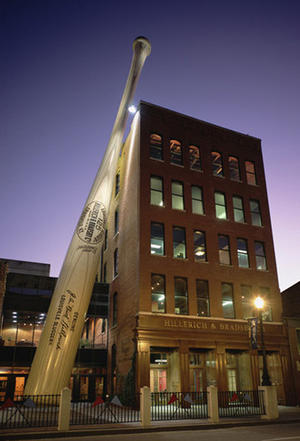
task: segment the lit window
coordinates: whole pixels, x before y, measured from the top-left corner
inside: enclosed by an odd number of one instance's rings
[[[252,293],[252,287],[247,285],[241,285],[241,298],[243,319],[247,319],[255,316],[254,309],[254,301]]]
[[[120,190],[120,175],[121,174],[117,173],[115,179],[115,196],[117,196]]]
[[[176,140],[170,140],[170,160],[171,164],[180,165],[184,164],[183,163],[183,160],[182,147],[180,142]]]
[[[156,274],[152,274],[151,277],[151,281],[152,303],[152,312],[156,312],[163,313],[165,312],[165,277],[164,275]]]
[[[264,301],[264,307],[262,311],[262,319],[265,321],[272,321],[272,310],[271,306],[270,289],[267,287],[260,287],[259,290],[259,292]]]
[[[197,307],[197,315],[200,316],[207,317],[210,315],[209,306],[209,292],[208,281],[206,280],[201,280],[197,279],[196,282]]]
[[[246,175],[247,183],[251,185],[255,185],[257,184],[256,177],[255,166],[254,162],[250,161],[245,161]]]
[[[202,262],[207,260],[206,251],[206,246],[205,233],[201,231],[195,230],[194,233],[194,260],[197,262]]]
[[[151,254],[162,255],[164,255],[164,225],[160,223],[156,223],[152,222],[151,225]]]
[[[216,176],[222,176],[224,175],[223,168],[223,162],[221,153],[217,152],[213,151],[215,152],[211,152],[212,165],[213,175]]]
[[[230,247],[229,238],[227,235],[219,235],[218,238],[219,258],[220,265],[221,264],[230,265],[231,263]]]
[[[182,183],[178,181],[172,181],[172,208],[175,209],[180,210],[184,210],[184,194],[183,183]]]
[[[267,265],[265,251],[264,243],[256,241],[255,243],[255,247],[256,265],[256,269],[261,270],[267,270]]]
[[[222,299],[223,317],[225,318],[234,319],[235,317],[234,305],[233,292],[233,288],[232,284],[226,283],[222,283]]]
[[[154,159],[163,160],[163,154],[162,141],[162,137],[159,135],[154,133],[150,135],[150,158]]]
[[[203,196],[202,189],[201,187],[192,185],[194,186],[191,187],[192,199],[192,213],[197,214],[204,214]]]
[[[119,214],[118,209],[115,210],[114,223],[114,234],[116,235],[119,231]]]
[[[237,240],[237,246],[238,262],[238,266],[244,268],[248,268],[249,266],[248,249],[247,242],[245,239],[239,238]]]
[[[233,156],[229,156],[228,160],[229,166],[229,173],[230,179],[236,181],[240,181],[240,173],[239,160],[238,158]]]
[[[187,278],[176,277],[174,278],[175,286],[175,313],[178,314],[188,314],[188,297],[187,282]]]
[[[113,296],[112,314],[112,325],[116,325],[117,323],[117,292],[115,292]]]
[[[225,196],[223,193],[219,192],[215,192],[215,205],[216,217],[219,219],[227,219],[227,215],[226,204]]]
[[[242,197],[237,196],[233,196],[233,202],[234,220],[235,222],[239,222],[243,223],[245,222],[244,209],[243,205],[243,201]]]
[[[189,155],[190,169],[199,171],[201,170],[201,166],[200,151],[199,147],[192,145],[190,145],[189,148]]]
[[[118,274],[118,265],[119,261],[118,263],[119,258],[118,253],[118,249],[115,249],[114,254],[114,276],[115,278]]]
[[[151,194],[151,203],[152,205],[163,206],[164,201],[163,192],[163,180],[161,177],[155,176],[151,176],[150,180]]]
[[[185,259],[186,257],[186,245],[185,228],[179,227],[173,227],[173,256],[174,258]]]
[[[250,200],[250,205],[251,221],[252,225],[258,226],[262,226],[262,221],[260,207],[259,201],[255,200]]]

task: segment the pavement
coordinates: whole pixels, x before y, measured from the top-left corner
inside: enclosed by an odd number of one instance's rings
[[[30,428],[8,429],[1,431],[0,440],[7,441],[12,440],[39,439],[50,438],[79,437],[93,435],[126,434],[137,433],[188,430],[206,430],[211,429],[261,425],[272,424],[287,424],[300,422],[300,407],[278,406],[279,410],[279,418],[275,420],[268,420],[258,417],[249,417],[221,418],[218,423],[211,423],[208,419],[194,420],[186,420],[166,421],[152,422],[150,427],[142,427],[140,423],[130,423],[124,424],[118,423],[84,426],[71,426],[70,430],[66,431],[58,431],[56,427],[36,428]]]

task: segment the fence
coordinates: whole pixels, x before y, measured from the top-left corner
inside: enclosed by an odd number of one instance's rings
[[[9,398],[5,401],[0,403],[0,428],[33,427],[46,427],[57,426],[58,422],[59,403],[60,395],[27,396],[19,396],[15,395],[13,401]]]
[[[241,417],[250,416],[265,415],[265,410],[263,392],[262,390],[256,391],[218,391],[218,397],[219,417]]]
[[[207,401],[207,392],[178,392],[174,393],[168,392],[164,392],[160,393],[151,393],[151,409],[152,421],[160,421],[184,419],[195,419],[208,418]]]
[[[80,400],[70,402],[70,396],[60,409],[60,395],[27,396],[15,396],[13,400],[9,398],[5,401],[0,403],[0,428],[44,427],[59,426],[59,430],[67,430],[70,425],[84,425],[118,423],[136,423],[149,424],[153,421],[164,421],[190,419],[208,419],[212,422],[217,422],[219,418],[228,417],[264,416],[270,419],[278,417],[278,412],[275,386],[261,388],[264,390],[252,391],[219,391],[214,387],[208,388],[208,392],[174,392],[150,393],[149,388],[145,387],[143,391],[148,390],[147,395],[138,393],[130,397],[107,396],[103,397],[98,396],[95,401],[90,401],[87,396],[81,396]],[[63,419],[66,429],[62,429],[61,423],[63,411],[65,411]],[[143,409],[142,416],[142,422],[140,409]],[[65,392],[72,393],[66,388]]]
[[[123,423],[140,422],[140,394],[135,394],[130,400],[126,399],[121,400],[116,396],[111,396],[107,395],[105,398],[99,397],[93,402],[89,401],[87,396],[81,396],[79,401],[73,402],[71,404],[71,408],[70,425],[102,424],[113,423]]]

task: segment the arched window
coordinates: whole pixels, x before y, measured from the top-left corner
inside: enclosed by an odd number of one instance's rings
[[[183,163],[182,147],[180,142],[176,140],[172,139],[170,141],[170,163],[177,165],[182,165]]]
[[[214,151],[212,152],[211,153],[212,163],[212,167],[213,175],[216,176],[224,176],[223,167],[223,162],[221,153]]]
[[[201,171],[201,164],[200,151],[199,147],[192,145],[190,145],[189,148],[189,157],[190,169],[199,171],[200,169]]]
[[[153,134],[150,134],[150,158],[154,159],[163,160],[163,154],[162,137],[159,135],[155,133],[151,133]]]
[[[229,167],[229,171],[230,179],[236,181],[240,181],[240,173],[239,160],[238,158],[233,156],[229,156],[228,161]]]

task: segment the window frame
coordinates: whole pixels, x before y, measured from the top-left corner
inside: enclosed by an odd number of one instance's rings
[[[163,177],[156,175],[151,175],[150,178],[150,204],[154,206],[157,206],[164,207],[164,186]],[[153,187],[153,181],[154,179],[158,179],[160,182],[161,186],[161,190],[159,190]],[[161,203],[158,204],[153,202],[155,198],[154,196],[158,194],[162,195],[161,196]],[[152,197],[153,194],[153,199]]]
[[[208,280],[198,279],[196,279],[196,290],[197,310],[197,315],[201,317],[210,317],[210,311],[209,290],[209,284]],[[198,282],[203,282],[206,287],[205,291],[201,289]],[[200,313],[203,308],[204,307],[200,305],[205,305],[205,313]],[[201,295],[205,292],[205,296]]]
[[[245,220],[245,214],[243,197],[242,197],[238,195],[233,195],[232,198],[234,221],[238,223],[246,223]],[[237,201],[238,199],[241,203],[241,208],[236,206],[235,205],[235,201]],[[242,214],[242,219],[244,220],[237,220],[237,218],[236,214]]]
[[[118,273],[119,269],[119,252],[118,248],[115,248],[114,253],[114,278],[118,276],[119,272]]]
[[[183,166],[183,147],[181,141],[180,141],[177,139],[170,139],[169,142],[169,148],[170,160],[170,164],[178,166]],[[178,153],[173,151],[174,145],[175,145],[179,148],[180,152],[178,155]]]
[[[150,253],[151,255],[155,255],[164,256],[165,254],[165,237],[164,224],[160,222],[151,221],[150,230]],[[162,251],[162,253],[157,252],[153,251],[152,253],[152,248],[153,250],[157,249],[158,244],[153,243],[152,240],[161,240],[162,242],[162,247],[161,245]],[[158,236],[154,236],[153,233],[153,228],[155,228],[155,226],[160,226],[162,235],[160,237]]]
[[[202,171],[201,155],[200,148],[197,146],[193,144],[190,144],[188,148],[189,158],[189,166],[190,170],[198,171]],[[194,154],[193,156],[192,151],[196,151],[196,149],[198,153],[198,157],[196,154],[196,159],[192,159],[194,158]],[[192,165],[196,163],[198,163],[198,165],[196,166]]]
[[[152,132],[154,133],[150,133],[149,140],[149,149],[150,147],[149,155],[150,159],[159,160],[157,161],[162,161],[164,160],[163,143],[163,139],[162,135]],[[160,143],[154,143],[152,137],[152,136],[156,136],[160,138]],[[157,156],[153,154],[151,154],[155,151],[160,153]]]
[[[218,177],[224,177],[224,169],[223,156],[221,152],[217,151],[211,151],[211,160],[212,172],[213,176]],[[219,167],[219,172],[215,170]]]
[[[177,226],[173,226],[172,231],[173,251],[173,258],[178,259],[184,260],[187,259],[187,252],[186,233],[186,229],[185,227]],[[181,257],[177,254],[178,255],[175,255],[175,251],[178,246],[183,244],[184,246],[184,252],[183,257]],[[183,234],[184,241],[182,242],[175,242],[175,235],[177,230],[177,232],[181,231]]]
[[[241,268],[250,268],[249,251],[248,243],[247,239],[239,237],[237,237],[237,249],[238,267]],[[247,258],[247,266],[246,266],[242,264],[243,258],[245,255]],[[241,240],[245,245],[245,249],[242,249],[239,245],[239,241],[241,244]]]
[[[222,265],[230,265],[232,264],[231,257],[230,238],[228,235],[222,234],[218,234],[218,245],[219,263]],[[225,240],[224,242],[226,242],[225,247],[221,247],[221,245],[220,241],[223,237]],[[225,256],[229,259],[223,259],[222,256]],[[226,249],[226,245],[229,248],[227,249]]]
[[[222,220],[228,220],[227,206],[226,197],[225,193],[219,191],[215,191],[214,194],[215,212],[216,218]],[[224,207],[225,217],[220,217],[218,216],[218,212],[217,207]],[[216,197],[217,195],[221,195],[224,199],[224,205],[216,201]]]
[[[192,208],[192,213],[195,214],[200,215],[204,215],[205,213],[204,206],[203,189],[201,186],[195,185],[191,185],[191,190]],[[197,189],[200,190],[200,198],[193,196],[193,189]],[[197,204],[199,204],[201,213],[194,210],[194,206]]]
[[[241,175],[240,166],[240,162],[238,157],[233,155],[229,155],[228,157],[228,161],[229,175],[230,180],[237,182],[241,182]],[[236,164],[236,166],[233,166],[231,165]],[[234,161],[231,160],[234,159]],[[236,174],[237,178],[235,176]]]
[[[254,245],[256,264],[256,269],[259,271],[267,271],[268,269],[266,253],[265,245],[264,242],[260,241],[254,241]],[[264,268],[259,268],[260,265],[258,263],[258,258],[263,258],[264,265]],[[263,250],[263,254],[258,254],[257,251],[257,245],[261,246],[262,250]]]
[[[198,263],[205,262],[207,262],[207,252],[206,237],[206,233],[203,231],[196,229],[194,230],[193,231],[193,249],[194,261]],[[203,243],[199,245],[197,245],[197,240],[196,235],[198,236],[198,240],[201,237]],[[199,248],[200,250],[203,254],[197,255],[196,252]]]
[[[245,169],[246,177],[246,181],[248,185],[258,185],[257,181],[256,166],[254,161],[246,160],[245,163]],[[253,171],[248,169],[247,165],[253,166]],[[250,181],[254,180],[253,181],[253,182]]]
[[[151,312],[154,313],[165,313],[166,311],[166,280],[165,275],[161,274],[153,273],[151,273]],[[163,300],[158,298],[157,302],[154,302],[153,294],[154,295],[162,295],[164,296],[163,303],[163,310],[160,310],[158,306],[157,311],[153,310],[153,304]],[[154,278],[159,278],[163,281],[162,286],[163,284],[163,291],[161,291],[157,293],[154,291],[154,284],[157,285],[158,283],[157,281],[156,284]]]
[[[184,315],[188,315],[189,313],[189,309],[188,286],[188,281],[186,277],[175,276],[174,279],[174,312],[175,314]],[[183,296],[175,295],[180,291],[176,291],[176,280],[177,282],[180,280],[184,281],[185,285],[185,295]],[[176,296],[177,298],[180,297],[185,298],[185,309],[182,310],[178,312],[176,312],[176,308],[180,309],[178,298],[176,303]]]
[[[260,203],[260,201],[256,199],[250,199],[249,202],[250,211],[251,221],[251,225],[261,227],[263,226],[261,210]],[[253,210],[253,203],[255,204],[256,202],[258,209],[258,211],[257,212],[254,208]],[[257,217],[258,217],[259,221],[259,223],[254,222],[254,218]]]
[[[183,211],[185,210],[185,206],[184,189],[184,183],[181,181],[176,180],[172,180],[171,183],[171,189],[172,205],[172,209],[176,210]],[[182,194],[178,193],[177,194],[174,190],[173,184],[181,186],[182,192]],[[175,205],[175,200],[180,200],[181,204],[182,204],[182,208],[177,208],[173,205]]]
[[[222,303],[223,317],[226,318],[231,319],[235,319],[236,315],[235,310],[234,291],[233,284],[231,283],[225,282],[221,282],[221,291]],[[224,292],[224,288],[225,286],[229,286],[231,289],[231,294],[232,312],[232,316],[225,314],[224,307],[224,302],[229,300],[224,299],[224,295],[226,294],[229,299],[229,296]]]

